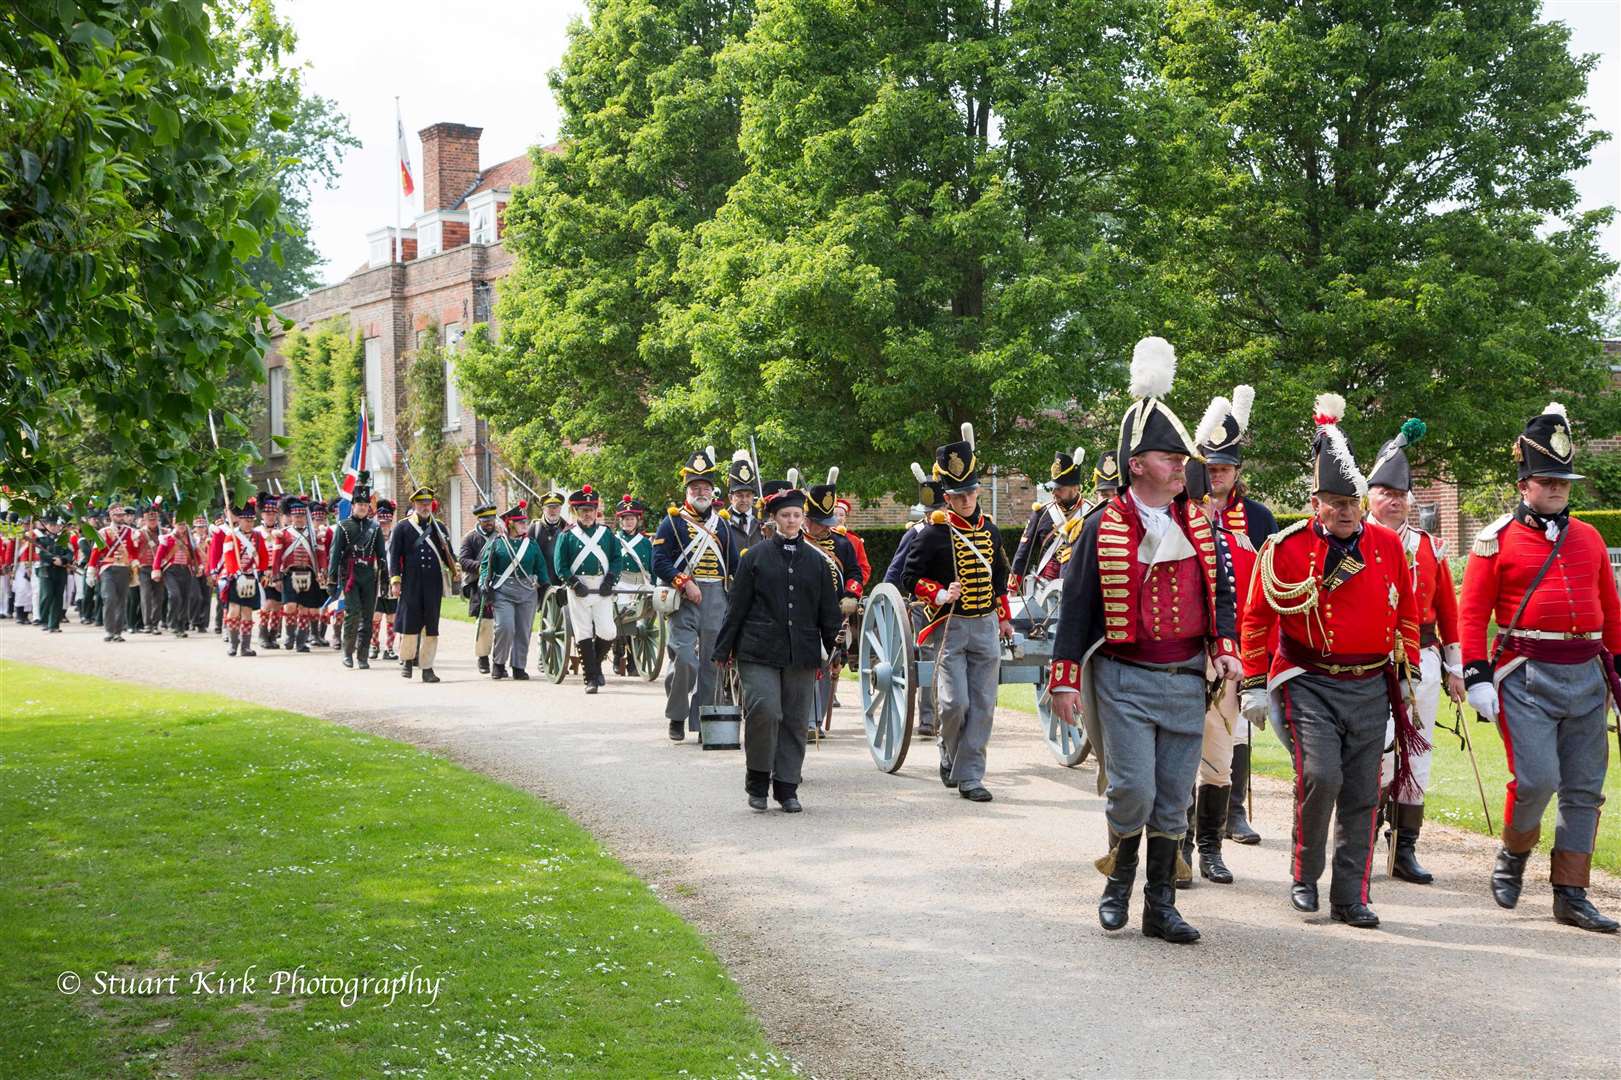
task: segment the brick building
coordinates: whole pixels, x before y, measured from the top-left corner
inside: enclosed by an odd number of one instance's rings
[[[392,498],[409,492],[398,458],[404,442],[396,426],[406,398],[406,371],[426,331],[435,326],[445,347],[447,368],[444,432],[446,441],[461,448],[462,462],[485,490],[508,494],[492,450],[487,425],[459,399],[452,372],[461,337],[476,323],[493,323],[494,283],[510,271],[513,259],[502,242],[504,210],[514,187],[527,181],[532,167],[527,154],[485,167],[479,161],[480,128],[439,122],[421,130],[423,211],[410,226],[377,228],[368,233],[369,260],[342,281],[276,308],[301,331],[340,317],[365,342],[365,394],[373,438],[369,454],[376,487]],[[268,406],[258,437],[264,460],[254,476],[262,489],[273,476],[290,490],[286,456],[272,438],[285,432],[291,383],[282,351],[285,333],[277,329],[266,358]],[[471,509],[478,499],[465,475],[456,475],[440,495],[442,511],[455,536],[472,527]]]

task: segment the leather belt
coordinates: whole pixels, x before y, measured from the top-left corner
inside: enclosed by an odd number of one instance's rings
[[[1512,639],[1518,638],[1536,641],[1591,641],[1602,640],[1602,631],[1582,632],[1564,632],[1516,629],[1507,635]]]

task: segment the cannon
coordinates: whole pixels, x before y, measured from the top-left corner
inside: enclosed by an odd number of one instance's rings
[[[869,749],[876,767],[889,774],[902,768],[910,745],[917,708],[917,695],[933,685],[934,661],[920,657],[915,637],[911,605],[895,586],[884,583],[867,596],[856,652],[862,711]],[[1000,674],[1001,684],[1031,684],[1035,688],[1038,719],[1050,750],[1061,765],[1074,768],[1085,760],[1091,748],[1083,729],[1062,723],[1053,711],[1047,689],[1051,655],[1050,633],[1056,622],[1056,601],[1043,601],[1032,593],[1013,599],[1013,641],[1004,644]]]
[[[654,682],[661,673],[666,650],[667,618],[653,609],[651,599],[654,586],[647,584],[620,584],[615,586],[616,621],[621,635],[629,638],[630,653],[637,667],[637,676],[644,681]],[[559,586],[548,590],[540,609],[539,650],[541,668],[553,683],[561,683],[579,663],[568,615],[565,590]]]

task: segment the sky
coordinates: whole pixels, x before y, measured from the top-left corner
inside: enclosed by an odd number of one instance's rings
[[[442,0],[282,0],[278,6],[299,33],[298,58],[308,64],[307,85],[311,91],[335,100],[363,145],[347,154],[335,188],[311,192],[312,238],[327,261],[321,271],[327,282],[339,281],[367,261],[366,232],[394,223],[398,173],[395,164],[395,99],[397,95],[418,182],[415,196],[402,202],[401,219],[408,225],[420,208],[421,147],[415,132],[433,123],[447,121],[482,127],[481,162],[488,166],[524,153],[531,145],[554,142],[560,119],[546,79],[566,50],[568,23],[585,13],[585,0],[523,0],[514,4],[449,3]],[[1621,204],[1621,0],[1548,0],[1544,17],[1564,21],[1573,29],[1572,50],[1601,56],[1590,78],[1587,103],[1597,127],[1616,134],[1576,177],[1584,208]],[[1603,235],[1609,257],[1621,261],[1621,221],[1614,221]]]

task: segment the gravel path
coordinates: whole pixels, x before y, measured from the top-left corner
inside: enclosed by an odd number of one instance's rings
[[[1324,914],[1303,918],[1287,904],[1287,786],[1262,780],[1255,801],[1260,847],[1225,847],[1238,885],[1200,885],[1182,895],[1180,909],[1205,935],[1195,947],[1172,947],[1138,932],[1139,890],[1129,931],[1108,935],[1095,922],[1103,806],[1090,769],[1066,770],[1053,763],[1030,715],[999,714],[987,781],[997,801],[975,806],[946,791],[934,776],[932,747],[918,743],[898,776],[874,770],[850,707],[835,714],[836,735],[808,752],[803,816],[755,815],[744,806],[742,756],[667,741],[658,685],[615,679],[595,698],[570,685],[493,683],[473,671],[470,625],[447,622],[437,687],[401,680],[393,664],[349,673],[332,653],[229,659],[216,639],[132,637],[126,645],[103,645],[98,627],[51,634],[0,623],[0,657],[186,690],[213,691],[309,713],[432,750],[561,805],[698,927],[735,976],[774,1040],[819,1078],[1300,1075],[1621,1076],[1615,1012],[1621,997],[1621,936],[1592,935],[1552,922],[1545,858],[1535,860],[1520,909],[1502,912],[1485,889],[1494,844],[1487,837],[1428,827],[1422,857],[1439,882],[1423,888],[1376,877],[1373,902],[1385,925],[1372,933],[1332,924]],[[1613,915],[1621,911],[1621,882],[1596,874],[1594,898]]]

